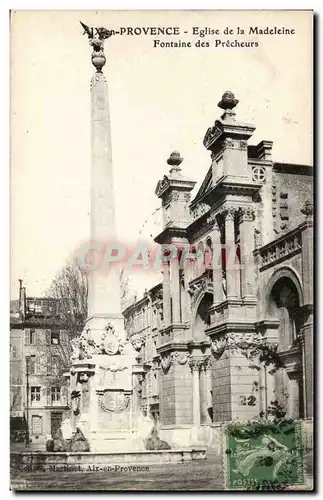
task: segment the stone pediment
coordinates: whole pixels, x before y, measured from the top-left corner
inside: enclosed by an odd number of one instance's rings
[[[217,119],[214,123],[213,127],[209,127],[205,135],[203,140],[203,144],[206,148],[207,149],[220,137],[223,131],[223,127],[222,123],[218,120]]]
[[[163,179],[159,181],[158,182],[155,190],[155,194],[159,197],[169,186],[170,184],[169,179],[165,174],[163,178]]]
[[[203,198],[204,194],[211,190],[212,186],[212,167],[211,165],[198,191],[192,203],[191,204],[191,211],[193,212],[198,204],[194,202]]]

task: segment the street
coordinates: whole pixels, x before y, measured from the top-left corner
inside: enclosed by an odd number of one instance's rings
[[[149,466],[149,471],[143,472],[98,472],[94,471],[88,472],[12,472],[11,477],[11,489],[17,491],[21,490],[38,491],[50,491],[55,490],[59,491],[110,490],[182,490],[224,490],[223,484],[222,459],[213,452],[209,452],[207,460],[199,460],[181,464],[173,464],[153,465]]]

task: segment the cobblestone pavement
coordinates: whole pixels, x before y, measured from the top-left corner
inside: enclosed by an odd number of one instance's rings
[[[12,472],[11,477],[11,489],[16,490],[42,491],[61,490],[67,491],[84,490],[149,490],[153,491],[168,490],[173,491],[188,490],[223,490],[223,478],[221,457],[211,452],[206,460],[199,460],[181,464],[173,464],[153,465],[149,466],[149,471],[145,472],[33,472]]]

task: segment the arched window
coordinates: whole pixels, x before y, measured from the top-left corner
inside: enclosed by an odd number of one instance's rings
[[[276,316],[280,320],[279,333],[279,350],[283,351],[289,348],[295,339],[299,334],[300,323],[299,318],[299,298],[297,290],[293,282],[288,277],[283,277],[275,283],[272,289],[270,297],[271,297],[270,312]]]
[[[205,333],[205,329],[210,325],[210,314],[209,310],[213,302],[213,295],[209,293],[205,293],[203,297],[199,304],[193,326],[193,336],[194,340],[202,341],[208,339]]]

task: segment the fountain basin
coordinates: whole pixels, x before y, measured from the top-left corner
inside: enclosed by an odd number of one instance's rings
[[[27,471],[34,471],[39,470],[51,472],[52,471],[92,471],[91,467],[99,467],[99,471],[117,470],[122,471],[121,467],[130,466],[162,464],[175,464],[187,462],[194,460],[206,460],[206,448],[195,448],[192,449],[152,450],[151,451],[107,452],[44,452],[40,451],[30,452],[15,452],[11,453],[10,461],[12,470]]]

